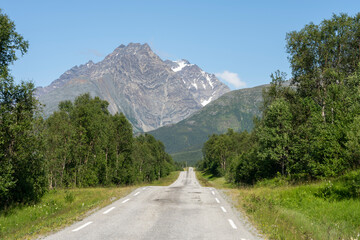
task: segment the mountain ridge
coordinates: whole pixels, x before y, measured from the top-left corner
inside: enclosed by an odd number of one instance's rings
[[[163,60],[153,52],[148,44],[130,43],[126,46],[122,44],[109,54],[101,61],[97,63],[90,61],[84,64],[70,68],[48,86],[37,88],[36,94],[41,103],[45,104],[44,113],[48,115],[55,111],[59,102],[65,100],[73,100],[77,95],[88,92],[93,96],[97,96],[109,102],[109,111],[113,114],[117,112],[123,112],[133,125],[135,132],[149,131],[165,125],[175,123],[180,121],[230,90],[227,86],[217,79],[215,75],[205,72],[195,64],[191,64],[186,60],[175,61]]]
[[[221,134],[226,132],[230,127],[236,131],[250,131],[253,127],[253,121],[254,117],[261,117],[260,107],[262,103],[262,90],[270,85],[266,84],[251,88],[247,88],[236,90],[226,93],[178,123],[165,126],[149,132],[156,138],[163,142],[166,148],[166,151],[172,155],[175,161],[187,161],[192,164],[201,159],[202,155],[202,146],[211,134]]]

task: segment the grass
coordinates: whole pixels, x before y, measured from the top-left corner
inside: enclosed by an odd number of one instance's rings
[[[208,187],[212,187],[220,189],[225,188],[231,188],[231,184],[230,184],[226,182],[224,177],[215,177],[210,174],[206,174],[198,171],[196,171],[196,176],[197,178],[200,182],[202,186]]]
[[[180,171],[172,171],[168,176],[164,177],[159,180],[154,181],[151,183],[143,184],[143,185],[160,186],[167,186],[173,183],[178,177],[180,173]]]
[[[341,178],[313,183],[294,185],[284,183],[278,184],[282,181],[267,181],[261,182],[253,187],[244,187],[236,188],[225,182],[224,178],[216,178],[198,173],[199,179],[201,183],[205,183],[204,186],[212,186],[218,188],[222,188],[225,193],[230,196],[238,209],[246,214],[258,229],[264,233],[270,239],[360,239],[360,198],[349,195],[344,189],[352,189],[350,181],[358,184],[351,176],[349,181],[344,180],[350,175],[356,175],[360,178],[360,171],[350,173],[346,176]]]
[[[26,206],[17,206],[5,212],[0,212],[0,239],[8,240],[13,239],[33,239],[43,235],[49,234],[84,218],[93,212],[127,195],[132,191],[141,186],[148,185],[152,185],[165,186],[170,184],[175,181],[180,172],[172,172],[171,174],[150,184],[145,184],[123,187],[91,188],[69,189],[51,190],[42,198],[41,202],[34,205]]]

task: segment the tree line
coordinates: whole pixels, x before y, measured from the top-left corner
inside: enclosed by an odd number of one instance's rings
[[[88,94],[84,94],[77,97],[74,102],[64,101],[59,104],[59,110],[43,121],[42,139],[44,140],[43,149],[47,165],[47,173],[49,187],[84,187],[101,185],[105,186],[113,184],[130,184],[145,181],[149,182],[167,175],[174,169],[174,164],[170,156],[165,151],[164,145],[152,136],[147,134],[134,138],[131,124],[122,113],[111,115],[108,110],[108,103],[98,97],[93,98]]]
[[[15,23],[0,11],[0,176],[0,210],[16,203],[27,203],[40,200],[46,191],[53,188],[123,185],[141,182],[150,182],[165,176],[177,168],[172,159],[165,151],[164,145],[152,136],[147,134],[134,137],[131,124],[122,113],[111,115],[108,110],[108,103],[97,97],[92,97],[88,94],[79,95],[74,101],[64,101],[59,104],[59,110],[45,119],[41,115],[41,107],[34,95],[35,89],[33,83],[25,82],[16,85],[10,73],[9,67],[18,57],[19,52],[22,56],[28,50],[28,42],[19,34],[15,30]]]
[[[295,181],[337,176],[348,170],[360,167],[360,17],[360,13],[353,17],[346,14],[334,15],[330,20],[324,20],[318,25],[311,23],[299,31],[294,31],[287,34],[286,39],[287,43],[286,47],[292,71],[292,78],[288,80],[286,74],[278,71],[271,75],[272,81],[269,87],[264,90],[263,94],[262,117],[254,120],[255,126],[251,132],[236,133],[230,130],[225,134],[210,136],[203,148],[203,160],[199,162],[198,167],[218,176],[225,176],[229,182],[252,184],[261,179],[272,178],[279,175]]]

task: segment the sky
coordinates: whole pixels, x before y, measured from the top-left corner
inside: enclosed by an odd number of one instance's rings
[[[30,44],[28,52],[11,66],[12,72],[16,82],[31,81],[37,86],[46,86],[72,67],[90,61],[99,62],[121,44],[136,43],[148,43],[154,52],[164,60],[173,60],[186,59],[191,63],[196,64],[206,72],[213,73],[233,90],[270,83],[270,74],[278,70],[286,72],[291,78],[291,71],[286,54],[286,33],[300,30],[307,24],[311,22],[318,24],[323,20],[331,18],[333,14],[346,13],[353,16],[360,11],[360,0],[303,0],[299,1],[291,0],[282,1],[204,0],[103,0],[99,1],[85,0],[50,0],[43,1],[31,0],[1,0],[0,7],[16,25],[16,29]]]

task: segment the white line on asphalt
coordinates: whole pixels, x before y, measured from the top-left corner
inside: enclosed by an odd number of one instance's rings
[[[115,209],[115,207],[111,207],[111,208],[107,210],[104,212],[103,213],[103,214],[107,214],[108,213],[114,209]]]
[[[133,195],[136,196],[141,193],[139,192],[138,192]]]
[[[216,202],[219,203],[220,203],[219,199],[217,198],[215,198]]]
[[[225,208],[222,206],[221,207],[222,211],[226,213],[227,212]]]
[[[231,219],[228,219],[229,222],[233,229],[237,229],[237,227]]]
[[[131,199],[127,199],[123,201],[121,202],[124,203],[125,203]]]
[[[148,187],[144,187],[143,190],[146,190],[147,188]]]
[[[90,222],[92,221],[88,222],[85,224],[71,231],[75,232],[78,231],[83,228],[91,224],[93,222]]]
[[[215,193],[216,192],[212,191],[212,194],[215,195]]]

